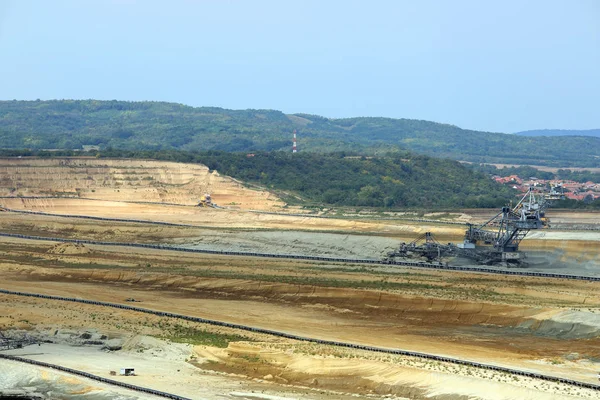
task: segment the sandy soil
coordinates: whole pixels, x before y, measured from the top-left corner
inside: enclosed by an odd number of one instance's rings
[[[12,289],[112,301],[133,297],[146,307],[330,339],[427,352],[521,367],[595,382],[596,359],[600,354],[600,343],[597,338],[600,324],[595,315],[600,306],[596,285],[585,282],[502,277],[396,269],[390,272],[389,267],[366,270],[341,266],[270,260],[182,255],[174,261],[168,253],[146,250],[125,253],[117,248],[110,250],[91,246],[88,253],[56,255],[47,251],[54,249],[53,244],[43,243],[40,252],[33,253],[28,241],[17,253],[17,240],[10,255],[4,254],[0,270]],[[565,363],[571,353],[577,353],[578,368],[566,368]]]
[[[5,158],[0,160],[0,196],[45,196],[72,197],[105,200],[161,202],[189,205],[197,204],[201,196],[207,193],[211,194],[216,204],[231,207],[262,210],[279,209],[284,205],[277,197],[265,191],[249,189],[228,177],[223,177],[202,165],[142,160],[112,160],[88,158],[53,159]]]
[[[227,374],[205,371],[185,361],[192,356],[192,346],[162,341],[151,337],[138,336],[128,340],[129,344],[121,351],[105,351],[93,346],[77,346],[65,344],[45,344],[5,352],[27,358],[47,362],[85,371],[102,377],[176,394],[194,399],[269,399],[270,395],[282,400],[300,399],[335,398],[343,399],[351,397],[338,393],[316,393],[311,390],[277,387],[251,379],[245,379]],[[14,362],[0,360],[0,371],[5,370],[7,375],[0,384],[0,390],[21,387],[25,384],[40,389],[52,390],[56,397],[59,393],[69,399],[158,399],[158,397],[120,389],[93,381],[75,378],[70,375],[40,368],[30,368]],[[135,369],[136,376],[119,376],[118,371],[124,366]],[[111,376],[109,371],[116,371],[118,376]]]
[[[264,399],[346,399],[385,395],[389,398],[428,399],[454,399],[458,396],[485,399],[555,399],[596,398],[596,393],[563,385],[493,373],[472,368],[429,362],[410,357],[382,356],[367,352],[308,344],[298,344],[288,341],[262,342],[260,336],[254,335],[252,341],[233,341],[225,348],[202,345],[193,347],[137,334],[121,337],[122,349],[117,351],[105,351],[99,346],[82,346],[73,339],[84,333],[103,331],[59,330],[51,328],[44,332],[33,332],[56,343],[28,347],[7,352],[24,357],[63,365],[118,380],[194,398],[218,399],[223,398]],[[82,391],[95,393],[98,398],[115,398],[110,389],[101,385],[81,386],[85,383],[78,379],[67,379],[43,372],[36,368],[13,367],[11,362],[0,362],[0,370],[9,368],[12,372],[2,388],[18,387],[25,378],[29,385],[42,389],[74,393],[70,398],[77,399]],[[110,376],[111,372],[124,366],[135,368],[137,377]],[[347,392],[349,385],[358,389],[363,395]],[[130,322],[139,316],[132,315],[118,316]],[[120,336],[114,329],[105,333],[111,337]],[[104,310],[97,310],[96,318],[101,321]],[[495,389],[492,396],[488,393],[490,386]],[[151,322],[137,327],[144,330]],[[69,303],[62,312],[69,312]],[[76,325],[79,321],[71,319],[71,324]],[[128,398],[139,398],[132,394]]]
[[[16,209],[22,207],[49,212],[129,218],[193,224],[196,228],[167,227],[138,224],[128,224],[10,213],[4,212],[0,221],[0,231],[38,235],[84,239],[147,243],[165,243],[187,247],[205,249],[284,253],[366,258],[381,258],[404,242],[409,242],[424,232],[432,232],[440,242],[461,242],[465,229],[459,226],[430,223],[418,223],[409,221],[328,219],[279,215],[268,215],[226,210],[199,209],[194,207],[178,207],[159,205],[120,203],[107,203],[103,205],[93,201],[60,199],[45,200],[1,199],[0,203]],[[542,231],[530,233],[520,246],[528,254],[528,270],[596,276],[600,276],[600,253],[597,249],[600,241],[600,232]],[[457,264],[464,264],[464,260],[456,260]]]
[[[580,213],[571,211],[557,210],[551,210],[552,220],[551,218],[550,225],[551,229],[563,230],[567,229],[582,230],[589,230],[600,231],[600,212],[596,211],[584,212]]]
[[[273,253],[278,254],[303,254],[335,257],[381,259],[389,252],[397,248],[399,243],[397,239],[383,237],[337,233],[280,231],[281,230],[244,232],[223,230],[219,231],[207,231],[205,235],[192,239],[183,239],[180,247],[200,249],[231,251]]]
[[[558,226],[558,227],[579,226],[577,225],[597,228],[600,226],[600,212],[591,210],[586,211],[582,211],[563,209],[557,209],[550,207],[547,212],[547,215],[550,219],[550,223],[551,227]],[[461,218],[466,222],[479,223],[485,222],[497,214],[498,210],[492,209],[467,209],[462,210],[462,214],[470,217],[470,219],[465,217]]]
[[[435,224],[414,225],[396,221],[366,221],[347,219],[327,219],[288,215],[261,214],[234,210],[223,210],[192,207],[182,207],[154,204],[136,204],[113,201],[101,201],[74,199],[40,199],[6,198],[0,200],[0,205],[12,209],[34,211],[68,215],[91,215],[112,218],[150,220],[194,225],[206,227],[233,228],[263,228],[297,230],[338,230],[364,232],[373,232],[377,231],[384,234],[405,233],[411,236],[431,228],[435,229]],[[446,225],[439,225],[445,231],[454,231],[459,235],[465,230],[461,227],[454,227]]]
[[[218,256],[104,246],[82,246],[2,238],[0,242],[0,276],[6,289],[120,302],[133,297],[144,307],[181,313],[328,339],[434,353],[519,368],[596,383],[600,357],[600,302],[598,283],[443,272],[392,267]],[[283,253],[301,253],[377,258],[390,249],[425,232],[433,232],[441,242],[461,240],[465,228],[458,226],[371,218],[363,216],[329,219],[252,213],[247,209],[282,210],[279,200],[265,192],[250,189],[196,165],[120,160],[25,160],[0,162],[0,193],[13,198],[0,198],[0,206],[53,213],[154,220],[194,225],[186,228],[18,214],[0,212],[0,231],[49,236],[147,243],[165,243],[203,248]],[[31,356],[106,374],[113,364],[140,363],[139,381],[192,394],[192,398],[340,398],[372,395],[416,399],[521,399],[598,398],[597,394],[565,387],[437,365],[358,352],[345,352],[326,346],[318,347],[206,326],[202,328],[220,335],[242,335],[245,339],[231,341],[226,349],[198,343],[195,348],[148,339],[145,335],[164,337],[178,333],[177,323],[126,311],[0,295],[0,329],[43,331],[96,329],[129,341],[122,352],[107,352],[60,341]],[[557,272],[598,274],[600,232],[540,231],[524,241],[535,269]],[[217,203],[241,210],[202,209],[192,206],[203,192],[210,191]],[[447,218],[475,222],[491,210],[466,212],[455,215],[427,214],[427,218]],[[561,222],[594,222],[597,214],[557,214]],[[16,198],[17,194],[80,197],[43,199]],[[141,203],[135,201],[176,203],[182,206]]]
[[[0,394],[9,394],[13,391],[20,392],[27,388],[31,392],[46,396],[46,398],[77,399],[83,398],[93,400],[115,399],[120,400],[153,399],[160,399],[161,397],[147,395],[106,384],[50,369],[32,366],[8,360],[0,360]],[[33,348],[28,348],[20,352],[13,352],[13,354],[28,356]],[[38,355],[46,349],[34,348]],[[72,353],[77,349],[70,349]],[[45,344],[44,348],[49,346]]]

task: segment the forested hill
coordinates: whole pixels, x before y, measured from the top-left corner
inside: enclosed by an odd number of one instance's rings
[[[418,120],[381,118],[359,118],[333,119],[303,114],[288,115],[276,110],[231,110],[207,107],[196,108],[178,104],[161,102],[85,101],[56,100],[52,101],[0,101],[0,140],[3,148],[60,149],[77,149],[84,145],[98,145],[102,148],[143,149],[153,150],[174,149],[195,151],[214,150],[251,152],[256,151],[289,150],[291,146],[291,132],[297,128],[299,150],[308,152],[357,151],[366,154],[378,154],[403,149],[430,155],[477,162],[500,163],[518,163],[561,166],[600,166],[600,138],[588,137],[532,137],[466,130],[450,125]]]
[[[487,175],[459,162],[406,153],[383,157],[368,157],[338,153],[327,153],[307,152],[294,154],[290,152],[264,152],[248,153],[213,151],[203,152],[188,152],[176,150],[146,151],[133,151],[110,149],[92,153],[90,156],[101,158],[149,159],[203,164],[223,175],[228,175],[249,183],[256,183],[275,191],[288,201],[308,206],[336,205],[341,206],[376,207],[390,209],[408,208],[431,209],[482,208],[498,208],[515,199],[516,191],[509,186],[498,184]],[[58,151],[0,150],[0,157],[60,157],[81,155],[73,151]]]
[[[542,136],[546,136],[550,137],[559,136],[585,136],[600,137],[600,129],[580,130],[571,130],[549,129],[545,129],[541,130],[533,130],[518,132],[514,134],[524,136],[535,136],[533,137]]]

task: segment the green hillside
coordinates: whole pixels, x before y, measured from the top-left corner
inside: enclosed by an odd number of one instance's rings
[[[600,137],[531,137],[466,130],[450,125],[418,120],[382,118],[360,118],[332,119],[306,114],[287,115],[276,110],[231,110],[207,107],[196,108],[178,104],[160,102],[86,101],[57,100],[53,101],[0,101],[0,138],[3,148],[59,149],[77,149],[84,145],[97,145],[102,148],[141,149],[151,150],[174,149],[193,151],[217,150],[228,151],[258,151],[289,150],[291,146],[291,132],[297,128],[299,150],[310,152],[355,151],[365,154],[382,154],[404,149],[433,156],[478,162],[499,163],[525,163],[541,165],[572,166],[600,166]]]
[[[572,130],[550,129],[544,129],[540,130],[533,130],[518,132],[514,135],[527,136],[546,136],[550,137],[555,136],[587,136],[600,137],[600,129],[578,130]]]
[[[132,151],[111,149],[92,153],[97,158],[127,158],[150,159],[203,164],[220,173],[251,183],[255,183],[273,190],[290,202],[305,205],[324,205],[368,207],[391,209],[408,208],[431,209],[452,209],[469,207],[498,208],[515,198],[516,191],[492,180],[489,175],[475,170],[470,166],[454,161],[407,153],[399,153],[392,156],[368,157],[338,153],[325,153],[257,152],[250,156],[246,153],[214,151],[202,152],[188,152],[176,150],[148,151]],[[72,151],[48,152],[44,151],[0,150],[0,157],[30,156],[45,157],[59,157],[81,155]]]
[[[427,156],[406,154],[389,157],[360,157],[341,154],[300,153],[294,154],[287,152],[258,153],[253,157],[238,153],[210,152],[199,156],[199,160],[210,168],[246,181],[259,183],[268,187],[297,193],[313,202],[340,205],[394,208],[416,207],[421,208],[501,207],[515,196],[515,191],[492,180],[486,175],[475,171],[455,161],[433,158]]]

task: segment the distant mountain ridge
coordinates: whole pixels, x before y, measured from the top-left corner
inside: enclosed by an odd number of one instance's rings
[[[81,149],[83,145],[95,145],[102,149],[115,148],[129,150],[163,150],[174,149],[190,151],[218,150],[232,152],[276,151],[291,151],[293,129],[298,130],[298,151],[317,152],[348,151],[367,155],[384,154],[407,150],[431,156],[481,163],[527,164],[534,165],[600,167],[600,137],[526,137],[517,135],[469,130],[452,125],[420,120],[371,117],[335,119],[306,114],[287,115],[278,110],[230,110],[213,107],[192,107],[175,103],[84,100],[52,100],[48,101],[0,101],[0,146],[6,148],[53,149]]]
[[[539,130],[531,130],[519,132],[515,133],[515,135],[526,136],[532,136],[534,137],[541,136],[553,137],[558,136],[583,136],[600,137],[600,129],[578,130],[547,129],[543,129]]]

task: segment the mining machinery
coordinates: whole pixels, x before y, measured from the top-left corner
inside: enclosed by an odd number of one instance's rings
[[[199,203],[196,205],[199,207],[213,207],[212,199],[210,194],[206,194],[201,197]]]
[[[544,199],[548,201],[563,200],[566,198],[564,193],[564,189],[562,185],[562,183],[558,183],[554,184],[550,184],[550,191],[544,195]]]
[[[531,230],[536,230],[548,225],[548,221],[544,214],[548,203],[542,198],[537,198],[531,187],[520,201],[513,207],[507,206],[502,208],[501,212],[479,227],[469,225],[465,234],[464,247],[476,248],[477,244],[492,245],[493,250],[488,251],[495,261],[514,263],[521,259],[523,254],[519,252],[519,244]],[[468,246],[470,243],[475,246]]]
[[[6,350],[17,349],[25,347],[25,346],[37,343],[37,341],[26,333],[19,337],[6,337],[0,330],[0,350]]]
[[[520,265],[525,263],[525,258],[523,253],[519,251],[519,244],[531,230],[541,229],[548,225],[548,220],[545,216],[545,210],[549,203],[542,197],[536,195],[531,187],[515,206],[505,206],[499,213],[483,224],[478,226],[468,223],[463,242],[458,244],[442,244],[435,239],[432,233],[428,232],[408,244],[403,243],[398,250],[388,254],[388,258],[424,258],[430,261],[441,261],[443,257],[459,257],[471,259],[480,264]]]
[[[424,257],[429,261],[440,260],[443,253],[447,252],[444,245],[440,243],[436,240],[431,232],[426,232],[408,244],[402,243],[399,249],[388,255],[392,257],[396,256],[405,258]]]

